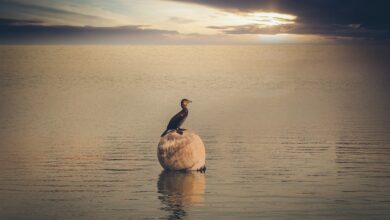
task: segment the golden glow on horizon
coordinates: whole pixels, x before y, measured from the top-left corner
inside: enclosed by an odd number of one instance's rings
[[[217,21],[221,20],[222,21],[217,23],[222,26],[226,26],[245,25],[257,25],[255,24],[266,26],[273,26],[287,24],[291,24],[295,23],[296,16],[287,14],[283,14],[272,12],[259,12],[255,13],[243,14],[238,14],[228,13],[220,14],[216,19]],[[214,21],[208,21],[210,23]]]
[[[257,36],[257,40],[261,43],[272,44],[286,43],[290,44],[303,43],[328,43],[332,42],[332,40],[328,38],[324,37],[320,37],[315,35],[309,35],[289,34],[279,34],[269,35],[261,34]]]
[[[259,24],[269,26],[281,25],[286,24],[291,24],[295,23],[294,21],[297,17],[293,15],[276,13],[274,12],[260,12],[256,13],[251,13],[243,17],[253,24]]]
[[[137,5],[143,13],[133,19],[133,22],[144,25],[146,29],[157,29],[177,31],[181,34],[217,35],[229,35],[224,33],[223,27],[229,27],[251,25],[258,25],[261,27],[268,27],[289,24],[294,24],[297,16],[289,14],[285,14],[274,12],[263,12],[237,13],[224,11],[214,8],[201,5],[197,5],[180,2],[163,1],[153,4],[147,4]],[[217,28],[209,28],[212,27],[221,27],[221,29]],[[129,7],[133,7],[135,5],[129,5]]]

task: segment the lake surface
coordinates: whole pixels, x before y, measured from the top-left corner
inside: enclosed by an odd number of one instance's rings
[[[390,219],[390,48],[381,46],[268,45],[261,46],[0,46],[0,219],[218,219]],[[202,137],[206,147],[207,173],[163,173],[156,156],[157,143],[171,116],[180,110],[179,102],[184,97],[193,101],[189,108],[189,116],[183,127],[192,129]]]

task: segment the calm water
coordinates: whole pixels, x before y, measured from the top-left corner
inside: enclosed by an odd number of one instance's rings
[[[376,46],[292,46],[34,46],[0,46],[0,219],[166,219],[390,219],[390,77],[389,48]],[[206,146],[208,171],[204,173],[163,173],[156,157],[156,149],[159,137],[171,116],[179,110],[179,100],[185,97],[193,100],[185,127],[193,129],[202,137]]]

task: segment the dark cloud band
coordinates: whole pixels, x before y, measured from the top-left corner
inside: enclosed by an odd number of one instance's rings
[[[153,29],[148,29],[147,27],[134,25],[135,26],[103,27],[95,27],[85,26],[81,27],[77,26],[49,26],[41,25],[39,21],[4,19],[0,19],[0,44],[23,44],[27,43],[38,44],[67,44],[71,43],[84,44],[97,44],[109,42],[113,44],[126,44],[149,43],[158,43],[164,40],[170,35],[177,35],[177,31],[172,31]]]
[[[329,36],[345,36],[361,38],[363,37],[373,39],[380,38],[378,39],[390,38],[389,29],[390,31],[390,1],[386,0],[373,0],[369,1],[365,0],[277,0],[226,0],[222,1],[218,0],[171,0],[182,2],[206,5],[235,13],[243,13],[259,11],[268,12],[275,12],[292,14],[297,16],[297,25],[293,28],[288,28],[290,33],[305,34],[317,34]],[[284,27],[264,27],[253,25],[220,27],[226,33],[230,34],[281,33],[286,32]]]

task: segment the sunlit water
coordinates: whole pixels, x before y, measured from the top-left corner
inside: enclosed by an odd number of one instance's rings
[[[166,219],[390,219],[390,77],[389,48],[376,46],[287,46],[6,46],[0,47],[0,199],[0,219]],[[184,97],[192,100],[189,116],[183,127],[191,128],[201,136],[206,146],[207,173],[165,173],[157,162],[156,149],[159,138],[171,116],[180,110],[179,101]]]

